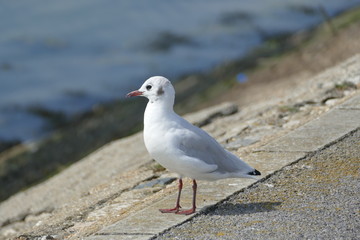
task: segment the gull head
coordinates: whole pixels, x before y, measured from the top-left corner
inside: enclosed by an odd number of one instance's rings
[[[161,102],[173,105],[175,96],[175,91],[171,83],[167,78],[160,76],[155,76],[146,80],[142,86],[137,90],[131,92],[126,95],[128,97],[139,96],[143,96],[147,98],[148,98],[150,103]]]

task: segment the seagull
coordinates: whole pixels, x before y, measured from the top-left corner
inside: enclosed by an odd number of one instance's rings
[[[205,131],[193,125],[175,113],[173,109],[175,97],[175,91],[173,86],[167,78],[160,76],[155,76],[146,80],[140,89],[131,92],[126,95],[127,97],[142,96],[148,98],[148,102],[144,114],[144,139],[145,145],[151,157],[164,167],[179,174],[178,194],[175,207],[168,209],[158,209],[163,213],[172,213],[189,215],[196,212],[196,198],[197,184],[196,180],[216,180],[226,178],[254,178],[262,173],[249,165],[232,153],[226,150],[213,138]],[[192,189],[193,189],[192,208],[187,210],[182,210],[180,203],[180,198],[183,185],[182,177],[191,178],[193,182]]]

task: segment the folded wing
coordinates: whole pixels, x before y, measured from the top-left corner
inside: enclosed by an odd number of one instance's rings
[[[203,165],[203,167],[199,169],[207,170],[207,173],[214,173],[227,175],[227,177],[251,177],[247,174],[256,170],[230,152],[226,150],[213,138],[203,130],[194,126],[182,119],[181,126],[177,131],[180,131],[176,133],[182,137],[176,142],[177,146],[187,157],[198,160],[197,166]]]

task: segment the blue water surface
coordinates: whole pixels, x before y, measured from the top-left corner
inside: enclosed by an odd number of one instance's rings
[[[39,107],[70,116],[87,110],[97,103],[121,98],[130,90],[137,89],[146,78],[155,75],[164,75],[171,79],[188,72],[197,71],[204,71],[219,63],[240,57],[261,43],[266,35],[300,30],[321,22],[323,18],[319,12],[320,5],[332,16],[346,9],[360,4],[360,0],[221,0],[172,1],[164,0],[143,1],[123,0],[64,0],[58,1],[36,0],[23,0],[9,1],[1,0],[0,6],[0,140],[20,139],[25,141],[38,138],[48,131],[45,120],[29,110]]]

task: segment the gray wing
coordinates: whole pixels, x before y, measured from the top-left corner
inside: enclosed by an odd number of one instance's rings
[[[226,150],[213,138],[207,133],[203,130],[189,123],[185,120],[181,118],[184,121],[181,121],[181,128],[178,130],[181,131],[181,137],[178,143],[178,148],[187,156],[199,159],[205,163],[211,165],[216,165],[218,169],[216,169],[211,172],[228,173],[242,173],[246,174],[254,169],[230,152]]]

